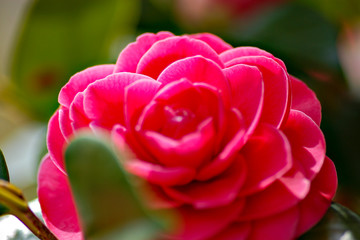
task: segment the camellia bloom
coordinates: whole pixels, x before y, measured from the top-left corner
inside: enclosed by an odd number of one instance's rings
[[[123,139],[135,156],[124,163],[124,168],[129,172],[145,180],[156,196],[148,205],[154,208],[168,208],[176,210],[181,217],[180,226],[167,238],[174,239],[221,239],[266,239],[287,240],[296,238],[316,224],[326,212],[335,193],[337,180],[334,164],[325,156],[325,141],[319,126],[321,118],[320,104],[315,95],[303,82],[289,75],[283,62],[267,52],[253,47],[232,47],[217,37],[208,33],[192,35],[176,36],[166,31],[155,34],[143,34],[121,52],[115,65],[102,65],[89,68],[74,75],[62,89],[59,95],[60,107],[50,120],[47,141],[49,153],[40,166],[38,195],[46,225],[61,239],[82,239],[82,233],[64,166],[64,151],[70,138],[81,129],[104,129],[109,131],[114,141]]]

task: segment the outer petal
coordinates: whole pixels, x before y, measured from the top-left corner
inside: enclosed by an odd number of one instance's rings
[[[325,156],[325,140],[323,135],[317,124],[309,118],[307,115],[302,112],[295,110],[291,110],[287,121],[283,129],[283,131],[289,140],[291,146],[294,159],[298,161],[303,167],[306,178],[312,180],[319,171],[322,166]]]
[[[71,125],[74,130],[77,130],[84,127],[88,127],[91,121],[85,113],[84,108],[84,97],[83,92],[79,92],[75,97],[73,102],[71,103],[69,113],[70,116],[69,116],[72,121]]]
[[[267,57],[261,56],[257,56],[253,57],[243,57],[237,58],[225,64],[226,67],[229,67],[240,64],[245,64],[258,67],[262,74],[263,79],[264,83],[264,104],[260,121],[263,122],[269,123],[277,127],[280,127],[287,116],[290,109],[291,92],[290,91],[290,82],[287,73],[282,66],[272,59]]]
[[[292,98],[291,109],[293,109],[301,111],[307,115],[318,125],[320,125],[321,119],[321,105],[314,92],[307,87],[305,83],[304,83],[300,80],[292,76],[290,76],[290,78],[292,86]]]
[[[298,167],[293,167],[289,172],[262,191],[246,197],[246,204],[243,211],[239,217],[239,220],[244,221],[254,220],[271,216],[292,208],[305,198],[309,191],[310,187],[310,181],[305,178],[301,171],[297,170]],[[296,162],[293,163],[296,165]]]
[[[203,209],[216,207],[223,206],[227,205],[234,201],[238,194],[239,190],[243,184],[246,177],[246,167],[244,161],[244,159],[238,158],[226,172],[214,179],[207,181],[200,181],[192,182],[188,184],[183,186],[164,188],[164,191],[171,197],[176,200],[184,202],[190,204],[197,209]]]
[[[116,63],[116,68],[115,66],[114,72],[136,72],[137,65],[142,56],[146,53],[153,44],[158,41],[166,38],[174,36],[171,32],[160,32],[156,34],[148,33],[143,34],[137,38],[136,42],[129,44],[120,54]]]
[[[218,56],[216,52],[208,45],[200,40],[192,39],[188,37],[172,37],[157,42],[143,55],[138,64],[136,72],[149,76],[156,79],[159,75],[167,66],[176,61],[185,58],[193,56],[200,55],[204,57],[212,60],[222,67],[223,65]]]
[[[221,231],[227,226],[234,221],[243,208],[243,201],[239,200],[225,206],[211,209],[198,210],[187,206],[179,208],[180,220],[179,224],[179,228],[171,239],[175,239],[180,240],[189,239],[204,240],[209,238]]]
[[[298,224],[296,236],[299,236],[308,230],[318,222],[323,216],[325,214],[331,203],[331,201],[335,194],[337,186],[337,177],[335,167],[333,163],[330,159],[326,157],[326,158],[320,172],[313,181],[311,187],[310,192],[306,198],[301,202],[299,206],[300,212],[299,224]]]
[[[281,177],[292,167],[293,163],[290,144],[284,134],[270,125],[264,124],[259,126],[254,134],[248,141],[241,151],[242,156],[245,158],[247,167],[249,173],[242,191],[241,194],[246,195],[262,190]]]
[[[192,38],[200,40],[205,42],[211,47],[219,54],[227,50],[232,49],[232,46],[225,42],[220,38],[210,33],[200,33],[198,34],[192,34],[188,36],[191,38]]]
[[[58,100],[60,104],[65,106],[69,108],[71,103],[78,92],[84,91],[87,86],[91,83],[99,79],[101,79],[109,75],[113,72],[115,65],[100,65],[88,68],[78,73],[71,77],[69,81],[60,91]]]
[[[234,222],[227,227],[221,232],[215,236],[210,239],[211,240],[247,240],[249,235],[251,231],[251,223],[245,222],[237,223],[239,222]]]
[[[291,209],[274,216],[271,216],[267,218],[258,220],[253,223],[251,233],[249,240],[287,240],[294,239],[299,216],[299,211],[296,207]]]
[[[127,171],[148,181],[151,183],[163,186],[167,186],[180,185],[186,184],[193,180],[195,174],[195,170],[193,169],[182,167],[166,167],[152,163],[133,159],[125,163],[125,167]]]
[[[49,153],[51,158],[54,162],[61,170],[65,172],[64,167],[64,147],[66,143],[65,139],[60,129],[59,122],[59,111],[56,111],[54,115],[50,118],[48,126],[47,141],[47,145]]]
[[[81,240],[83,239],[78,217],[66,175],[56,167],[48,155],[43,160],[40,167],[38,178],[38,196],[42,211],[44,220],[49,228],[59,239],[66,240]]]
[[[70,118],[69,115],[69,109],[65,107],[62,107],[58,110],[59,114],[59,126],[63,136],[66,138],[68,138],[73,132],[73,131]]]
[[[285,65],[280,59],[276,58],[271,54],[268,52],[258,48],[254,47],[239,47],[231,49],[230,49],[220,54],[220,58],[224,64],[225,64],[237,58],[249,56],[264,56],[270,58],[274,60],[286,70],[286,66]]]

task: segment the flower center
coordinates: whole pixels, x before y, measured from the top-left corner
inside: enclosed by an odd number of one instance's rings
[[[174,110],[169,107],[166,107],[165,110],[167,116],[167,120],[161,131],[164,135],[171,137],[175,139],[178,139],[187,134],[196,130],[197,125],[198,121],[196,121],[196,117],[194,113],[188,109],[184,109],[184,108]]]

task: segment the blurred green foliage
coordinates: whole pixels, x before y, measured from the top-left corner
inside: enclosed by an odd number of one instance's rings
[[[57,107],[57,96],[60,89],[68,80],[71,75],[87,67],[97,64],[110,63],[112,49],[115,43],[133,33],[138,15],[138,0],[105,0],[101,1],[93,0],[36,0],[32,5],[24,22],[16,47],[12,62],[11,91],[21,107],[26,109],[34,118],[47,121]]]
[[[9,175],[7,166],[4,155],[3,154],[1,150],[0,151],[0,179],[4,180],[9,181]],[[8,213],[9,211],[10,210],[6,207],[0,204],[0,216]]]
[[[122,156],[115,154],[108,144],[95,137],[86,135],[78,137],[70,143],[65,153],[66,167],[72,189],[81,220],[84,233],[86,239],[135,239],[139,240],[144,239],[154,239],[159,227],[151,219],[145,207],[140,199],[137,195],[133,183],[136,181],[129,181],[126,173],[122,168],[120,162],[124,160]],[[134,225],[142,228],[132,227],[136,232],[127,230]],[[120,236],[127,236],[127,238],[120,238]],[[141,230],[145,231],[145,235]]]

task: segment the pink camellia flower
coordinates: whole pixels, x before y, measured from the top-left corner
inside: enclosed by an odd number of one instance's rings
[[[74,75],[59,93],[60,107],[50,119],[47,140],[49,153],[40,166],[38,195],[46,225],[61,239],[82,239],[81,228],[64,167],[64,151],[70,138],[83,128],[94,130],[101,128],[109,131],[114,140],[123,139],[135,156],[124,163],[124,167],[128,172],[145,180],[157,197],[148,204],[154,208],[168,208],[176,210],[181,217],[180,226],[167,238],[188,240],[213,239],[287,240],[296,238],[316,224],[328,209],[337,187],[337,178],[333,162],[326,157],[324,137],[319,127],[321,116],[320,104],[315,95],[303,82],[289,75],[283,62],[269,53],[254,47],[232,47],[217,37],[208,33],[192,35],[176,36],[165,31],[155,34],[143,34],[121,52],[115,65],[102,65],[89,68]]]

